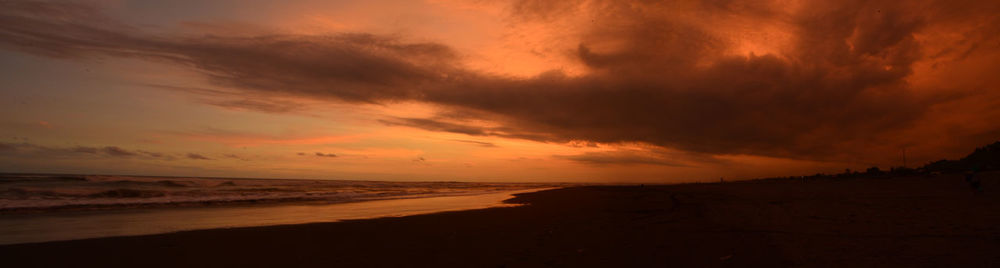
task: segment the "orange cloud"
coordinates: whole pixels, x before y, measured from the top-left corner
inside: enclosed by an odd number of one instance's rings
[[[190,140],[217,143],[233,147],[246,147],[268,145],[313,145],[330,144],[354,142],[361,140],[363,136],[359,135],[300,136],[292,135],[287,136],[245,133],[226,131],[214,129],[210,129],[202,132],[181,132],[173,133],[179,136]]]
[[[506,3],[510,28],[531,30],[522,37],[511,37],[524,48],[545,48],[536,52],[560,60],[526,65],[507,63],[515,68],[550,71],[532,75],[513,76],[476,67],[456,47],[432,40],[371,33],[346,32],[322,35],[308,34],[175,35],[140,31],[103,16],[98,8],[83,8],[76,4],[8,1],[0,12],[0,43],[9,48],[56,58],[85,58],[97,55],[147,59],[187,66],[203,74],[215,86],[230,88],[238,92],[212,105],[277,112],[292,110],[296,105],[270,101],[275,96],[344,103],[393,106],[399,103],[421,103],[435,108],[431,115],[402,115],[382,118],[383,124],[484,137],[497,137],[559,143],[579,141],[606,144],[636,143],[699,155],[737,155],[829,161],[880,161],[916,140],[908,137],[934,138],[926,128],[947,127],[950,123],[990,121],[994,109],[986,108],[1000,98],[997,79],[990,75],[997,69],[1000,4],[989,1],[768,1],[747,3],[734,1],[565,1],[517,0]],[[186,135],[192,139],[239,146],[337,143],[359,138],[355,136],[281,136],[203,133]],[[949,128],[955,140],[970,139],[980,144],[993,140],[1000,126]],[[593,153],[566,158],[586,162],[661,163],[644,156]],[[948,144],[926,149],[927,155],[945,151]],[[563,32],[556,41],[544,35],[552,32]],[[567,62],[574,71],[561,71],[559,65]],[[957,144],[954,140],[930,143]]]

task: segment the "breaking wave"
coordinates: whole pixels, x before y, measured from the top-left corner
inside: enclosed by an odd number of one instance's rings
[[[272,179],[243,179],[151,177],[133,176],[4,174],[0,174],[0,214],[41,212],[61,210],[79,210],[228,205],[297,202],[338,203],[370,200],[476,194],[558,186],[553,184],[438,182],[392,182]]]

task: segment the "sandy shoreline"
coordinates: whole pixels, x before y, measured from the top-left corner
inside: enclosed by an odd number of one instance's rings
[[[188,207],[176,207],[145,209],[124,209],[108,211],[59,211],[47,213],[0,215],[0,245],[20,244],[111,237],[159,234],[183,231],[299,224],[405,216],[452,211],[479,209],[515,205],[502,202],[515,194],[539,191],[554,188],[538,188],[517,190],[432,196],[402,196],[385,199],[332,203],[302,202],[298,203]]]
[[[92,239],[62,242],[0,246],[0,257],[19,267],[38,266],[108,266],[125,267],[232,266],[334,266],[345,267],[386,266],[519,267],[558,266],[562,267],[767,266],[932,266],[975,267],[1000,265],[1000,184],[995,173],[983,175],[985,193],[973,193],[959,175],[803,181],[771,181],[663,186],[608,186],[576,187],[524,194],[508,201],[530,205],[344,222],[191,231],[157,235]]]

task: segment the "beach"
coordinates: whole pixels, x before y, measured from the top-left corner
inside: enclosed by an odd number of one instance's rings
[[[1000,265],[1000,181],[997,173],[981,173],[984,192],[973,191],[960,175],[926,175],[840,179],[790,180],[771,180],[702,184],[574,187],[519,194],[506,202],[524,205],[420,215],[324,223],[188,231],[163,234],[0,246],[0,257],[13,267],[99,266],[104,267],[288,267],[292,266],[379,267],[598,267],[836,266],[882,267],[920,266],[980,267]]]
[[[285,225],[402,216],[518,205],[502,203],[516,193],[539,191],[546,188],[525,190],[478,193],[462,195],[407,197],[388,199],[325,204],[294,202],[289,203],[235,204],[192,207],[140,208],[109,210],[57,211],[42,213],[0,215],[0,245],[75,240],[91,238],[144,235],[208,229]]]
[[[679,1],[617,0],[236,1],[0,0],[0,139],[0,267],[910,267],[1000,267],[1000,28],[1000,1],[956,1],[691,0]]]

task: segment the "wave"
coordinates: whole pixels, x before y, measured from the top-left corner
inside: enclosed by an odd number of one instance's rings
[[[478,194],[502,191],[549,187],[553,184],[515,184],[493,183],[344,181],[265,179],[228,179],[187,177],[183,178],[159,177],[78,175],[0,175],[0,193],[0,214],[21,213],[41,213],[53,211],[145,208],[261,204],[296,202],[338,203],[386,199]]]
[[[104,197],[117,198],[142,198],[157,197],[161,197],[166,195],[166,193],[162,191],[147,190],[125,189],[113,189],[115,190],[110,190],[88,195],[88,197],[100,198]]]
[[[10,174],[6,175],[0,175],[0,184],[26,182],[49,181],[77,181],[75,182],[87,181],[86,176],[78,175],[41,175],[23,174],[19,174],[13,175]]]

